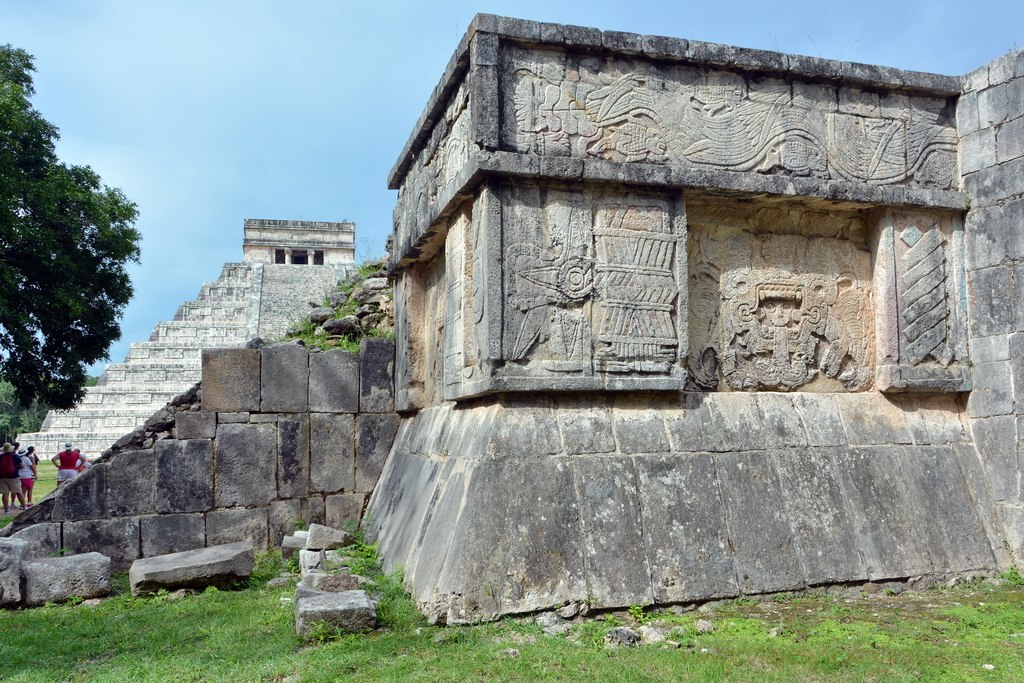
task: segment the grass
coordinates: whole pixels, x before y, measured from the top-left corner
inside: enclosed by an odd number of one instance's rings
[[[130,597],[120,576],[116,595],[93,606],[79,604],[0,612],[0,676],[12,681],[787,681],[1024,681],[1024,588],[1006,579],[997,585],[981,581],[953,588],[898,595],[781,595],[758,601],[746,599],[722,603],[707,611],[677,615],[646,608],[575,624],[567,636],[548,636],[528,618],[467,627],[430,628],[401,591],[399,577],[375,575],[381,592],[378,608],[384,626],[371,633],[338,636],[327,631],[311,642],[299,640],[294,631],[294,589],[266,587],[265,581],[280,568],[279,556],[264,556],[247,588],[206,592],[176,599],[166,594],[144,599]],[[633,624],[636,616],[654,625],[682,627],[678,648],[605,649],[602,636],[617,623]],[[713,632],[699,635],[693,625],[698,618],[712,621]]]
[[[37,468],[38,476],[33,492],[33,501],[38,504],[42,499],[56,487],[56,474],[57,470],[48,459],[41,459]],[[10,524],[15,514],[4,515],[0,512],[0,528],[3,528]]]

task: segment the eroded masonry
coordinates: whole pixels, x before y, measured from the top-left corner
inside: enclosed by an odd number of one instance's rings
[[[370,503],[371,525],[388,564],[403,567],[415,597],[436,619],[457,622],[578,602],[603,607],[690,601],[819,585],[993,569],[1022,558],[1020,496],[1014,377],[1024,376],[1014,292],[1014,260],[1024,255],[1020,205],[1024,58],[1017,52],[960,79],[701,43],[479,15],[463,39],[389,179],[399,193],[391,267],[396,286],[396,408],[407,415]]]

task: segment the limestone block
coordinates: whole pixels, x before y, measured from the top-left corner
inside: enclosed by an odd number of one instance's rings
[[[213,506],[213,443],[209,440],[167,440],[157,441],[154,445],[156,461],[156,512],[167,513],[204,512]]]
[[[278,421],[278,439],[277,494],[283,498],[296,498],[306,496],[309,488],[309,419],[307,415],[283,418]]]
[[[1013,330],[1015,305],[1013,298],[1005,296],[1007,290],[1013,283],[1013,272],[1011,268],[999,266],[969,272],[967,276],[968,294],[971,313],[970,320],[971,334],[977,336],[986,336],[1009,333]]]
[[[309,368],[309,353],[304,347],[291,343],[268,346],[261,349],[261,412],[303,412],[307,410],[308,402]]]
[[[684,456],[650,456],[636,459],[643,524],[656,603],[686,602],[695,596],[716,597],[732,597],[739,593],[734,562],[729,546],[729,532],[712,456],[705,454],[691,454]]]
[[[255,349],[221,348],[204,350],[202,356],[203,382],[202,410],[209,412],[260,411],[260,351]]]
[[[355,539],[352,532],[319,524],[311,524],[308,530],[309,532],[305,544],[305,548],[309,550],[330,550],[342,548],[352,544]]]
[[[336,593],[326,593],[302,598],[296,601],[296,633],[300,636],[307,636],[315,624],[321,623],[346,632],[354,632],[373,629],[376,625],[376,608],[364,591],[355,590]]]
[[[356,494],[344,494],[330,495],[325,498],[325,508],[326,526],[337,528],[348,526],[357,526],[361,520],[363,509],[366,503],[367,495],[363,493]]]
[[[596,406],[584,405],[572,410],[557,411],[567,454],[572,455],[587,453],[608,453],[617,450],[611,424],[611,416],[606,401],[598,400]]]
[[[876,394],[862,394],[860,395],[837,395],[835,398],[846,433],[848,443],[852,445],[895,444],[910,444],[913,440],[902,411],[893,405],[883,396]]]
[[[141,557],[152,557],[205,547],[206,539],[205,517],[201,514],[167,514],[163,515],[144,516],[140,518],[141,548]]]
[[[543,404],[532,407],[518,407],[514,410],[505,410],[497,422],[486,447],[488,453],[496,457],[529,458],[561,454],[561,444],[557,423],[554,419],[551,406]]]
[[[132,562],[140,556],[139,531],[140,527],[138,517],[122,517],[111,519],[101,519],[65,522],[63,526],[63,545],[76,553],[100,552],[109,557],[113,571],[122,571],[128,568]]]
[[[310,415],[310,491],[329,493],[354,490],[355,480],[354,449],[354,417],[349,414],[331,414],[315,413]]]
[[[286,561],[297,556],[298,551],[305,549],[305,539],[299,538],[295,536],[288,535],[283,537],[281,545],[282,558]]]
[[[394,361],[395,353],[394,342],[386,339],[365,337],[361,341],[359,358],[360,362],[359,381],[359,411],[364,413],[369,412],[392,412],[394,408]]]
[[[13,534],[10,538],[25,540],[28,544],[22,559],[39,559],[51,557],[61,549],[61,523],[38,522]]]
[[[59,488],[54,495],[54,509],[51,517],[53,521],[92,519],[102,518],[107,515],[106,501],[106,487],[107,463],[98,463]]]
[[[193,439],[214,439],[216,428],[216,413],[199,411],[181,411],[175,414],[175,437],[180,440]]]
[[[641,398],[634,401],[616,401],[612,410],[614,429],[619,449],[622,453],[664,453],[670,450],[668,435],[660,411],[653,409]]]
[[[319,496],[309,496],[301,499],[301,518],[307,524],[317,523],[326,524],[325,504],[323,498]]]
[[[216,471],[214,493],[215,507],[248,506],[266,505],[276,498],[277,454],[278,438],[276,426],[270,424],[220,424],[217,429],[217,435],[214,441]]]
[[[1017,504],[1021,499],[1020,482],[1021,475],[1017,450],[1018,430],[1020,418],[1010,415],[985,418],[976,418],[970,421],[970,425],[976,450],[987,479],[987,486],[995,500]]]
[[[217,422],[220,424],[232,424],[245,423],[250,422],[251,414],[247,412],[222,412],[217,415]]]
[[[0,606],[10,606],[18,604],[22,600],[21,581],[22,561],[26,554],[29,544],[26,539],[2,538],[0,542]]]
[[[634,459],[620,456],[603,458],[581,458],[573,462],[573,479],[581,517],[584,521],[582,543],[586,561],[590,605],[596,608],[611,607],[626,601],[630,604],[647,605],[655,601],[652,587],[640,509],[641,505]]]
[[[361,492],[372,492],[389,453],[400,423],[399,415],[393,413],[358,414],[355,419],[355,490]]]
[[[359,410],[359,355],[350,352],[339,350],[332,350],[309,355],[309,408],[310,412],[354,413]]]
[[[891,446],[873,446],[848,449],[836,455],[836,463],[842,485],[848,499],[858,538],[858,545],[869,579],[873,581],[928,574],[932,569],[917,518],[918,506],[908,498],[896,450]]]
[[[771,452],[770,456],[777,471],[781,495],[795,544],[794,548],[803,568],[803,578],[807,585],[860,581],[867,575],[859,556],[856,530],[848,502],[844,496],[834,459],[845,450],[832,448],[813,448],[809,449],[782,449]]]
[[[793,536],[778,478],[768,451],[717,454],[714,459],[724,505],[729,523],[729,537],[741,590],[746,593],[760,593],[793,590],[803,587],[804,580],[799,558],[799,547]]]
[[[202,589],[209,586],[226,587],[246,578],[251,574],[254,558],[254,546],[249,540],[236,543],[220,545],[136,560],[129,571],[129,581],[133,595],[148,595],[162,589],[171,590],[186,588]]]
[[[248,540],[258,552],[268,549],[268,511],[266,507],[259,509],[239,509],[215,510],[206,514],[206,523],[207,545],[228,544]]]
[[[968,399],[968,413],[973,417],[987,417],[1012,413],[1014,409],[1013,393],[1014,389],[1012,381],[1014,367],[1019,361],[1015,360],[1009,363],[1002,361],[976,363],[973,370],[974,388]]]
[[[107,596],[111,589],[111,571],[116,567],[110,558],[97,552],[89,552],[81,554],[23,562],[24,589],[23,604],[28,607],[39,606],[49,602],[63,602],[72,597],[79,597],[85,599]]]
[[[675,452],[716,452],[724,450],[730,450],[731,446],[726,440],[721,412],[717,410],[712,410],[712,401],[709,394],[699,393],[682,393],[682,409],[666,411],[665,418]]]
[[[290,499],[292,500],[274,501],[269,505],[269,541],[270,547],[277,547],[281,545],[283,538],[295,531],[297,522],[302,522],[302,507],[300,499]]]
[[[154,450],[143,451],[121,451],[110,457],[106,464],[106,489],[105,493],[108,515],[112,517],[146,514],[155,512],[157,485],[156,458]]]
[[[961,171],[966,174],[996,165],[996,143],[995,130],[991,128],[985,128],[964,134],[960,141],[960,151]]]

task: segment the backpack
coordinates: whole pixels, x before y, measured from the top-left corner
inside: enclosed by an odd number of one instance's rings
[[[21,460],[14,451],[9,453],[0,453],[0,478],[16,478],[20,468]]]

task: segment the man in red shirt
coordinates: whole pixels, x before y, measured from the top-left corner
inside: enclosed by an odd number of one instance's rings
[[[81,459],[79,453],[74,451],[71,443],[65,443],[65,449],[52,458],[51,461],[58,469],[56,481],[58,487],[77,476]]]

